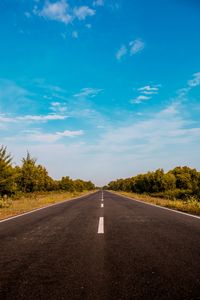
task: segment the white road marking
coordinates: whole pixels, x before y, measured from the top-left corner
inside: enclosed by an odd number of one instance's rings
[[[140,200],[137,200],[133,198],[119,194],[117,194],[110,192],[112,194],[128,199],[133,200],[133,201],[141,203],[155,207],[159,209],[161,209],[168,210],[168,211],[184,215],[190,217],[197,218],[195,219],[200,219],[200,216],[198,216],[187,213],[172,209],[158,205],[157,205],[150,203]]]
[[[100,217],[99,220],[98,230],[98,234],[104,234],[104,217]]]
[[[104,204],[101,204],[101,208],[105,207],[104,206]]]

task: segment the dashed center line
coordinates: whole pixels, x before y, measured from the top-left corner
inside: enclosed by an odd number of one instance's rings
[[[104,206],[104,204],[101,204],[101,208],[105,207]]]
[[[98,234],[104,234],[104,217],[100,217],[99,220],[98,230]]]

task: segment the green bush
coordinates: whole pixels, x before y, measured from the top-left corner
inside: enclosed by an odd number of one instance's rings
[[[27,153],[26,157],[22,158],[22,162],[21,166],[13,167],[12,163],[12,159],[11,155],[7,152],[7,148],[1,145],[0,150],[0,197],[7,195],[14,199],[18,197],[23,193],[32,193],[50,191],[57,191],[59,190],[73,192],[80,192],[84,190],[95,190],[95,185],[90,181],[84,181],[80,179],[72,180],[70,177],[66,176],[59,180],[53,180],[48,174],[48,172],[44,166],[37,164],[37,160],[31,156],[29,152]],[[0,207],[5,207],[6,203],[3,198],[2,200],[1,198]]]
[[[163,169],[159,169],[154,172],[149,172],[145,174],[140,174],[134,177],[124,179],[120,179],[113,181],[108,184],[108,189],[111,189],[117,191],[131,192],[143,194],[145,193],[152,196],[156,197],[165,198],[172,200],[178,199],[185,200],[191,197],[195,197],[196,199],[200,199],[200,173],[196,169],[192,169],[186,166],[184,167],[177,167],[170,171],[166,173],[164,173]]]

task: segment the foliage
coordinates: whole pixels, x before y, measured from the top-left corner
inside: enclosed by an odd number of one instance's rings
[[[15,196],[21,192],[26,193],[41,192],[58,190],[70,192],[81,192],[84,190],[91,190],[95,189],[95,185],[90,181],[84,181],[80,179],[73,180],[68,176],[62,177],[62,180],[55,180],[51,178],[48,174],[48,172],[44,166],[37,164],[37,160],[31,156],[28,151],[26,157],[22,158],[22,162],[21,166],[13,167],[12,163],[12,159],[11,155],[7,152],[7,148],[1,145],[0,152],[0,196],[11,195]],[[0,206],[4,206],[1,202]]]
[[[15,192],[17,188],[16,184],[15,179],[16,174],[12,166],[12,159],[11,155],[7,152],[7,148],[3,146],[1,146],[0,151],[0,194],[3,195],[10,195]]]
[[[22,165],[23,166],[15,168],[17,169],[18,177],[17,181],[19,189],[23,192],[29,192],[44,191],[53,190],[54,188],[54,183],[53,179],[49,176],[47,171],[45,167],[36,164],[36,159],[31,157],[29,152],[28,152],[26,157],[22,159]]]
[[[140,174],[134,177],[129,178],[125,179],[120,179],[113,181],[108,184],[108,189],[117,191],[132,192],[141,194],[144,193],[157,197],[164,197],[170,199],[188,199],[195,196],[195,199],[200,199],[200,172],[194,169],[184,166],[185,167],[177,167],[170,171],[166,173],[161,168],[153,172],[149,172],[145,174]]]

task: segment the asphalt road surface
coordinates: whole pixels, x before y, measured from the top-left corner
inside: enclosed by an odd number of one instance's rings
[[[186,300],[200,299],[200,219],[127,199],[105,191],[99,192],[74,200],[44,209],[0,223],[0,300],[15,300],[53,300],[96,299],[120,300],[131,299],[160,300],[169,299]]]

